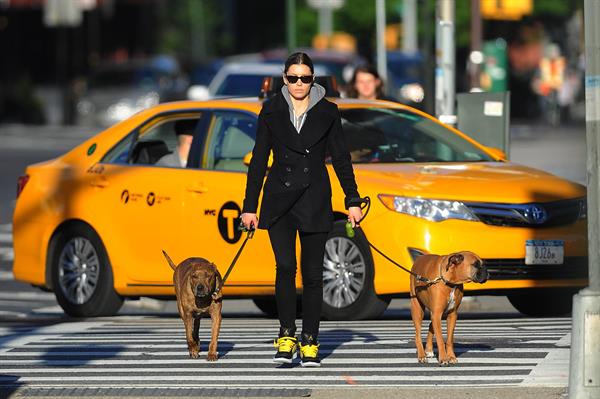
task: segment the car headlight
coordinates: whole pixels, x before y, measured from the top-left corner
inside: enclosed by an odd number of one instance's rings
[[[405,214],[422,218],[431,221],[437,222],[449,219],[456,219],[474,221],[479,220],[464,204],[458,201],[453,201],[418,198],[406,197],[383,194],[379,194],[378,197],[381,201],[388,209]]]
[[[136,103],[136,108],[139,110],[149,108],[158,104],[160,99],[159,94],[155,92],[150,92],[145,94],[139,98],[138,99]]]
[[[129,117],[135,113],[136,109],[128,102],[124,101],[121,101],[108,107],[107,111],[106,111],[108,119],[111,121],[120,121],[125,119]]]
[[[422,102],[424,98],[424,89],[420,84],[416,83],[407,84],[403,85],[400,89],[400,93],[402,97],[413,102],[418,103]]]

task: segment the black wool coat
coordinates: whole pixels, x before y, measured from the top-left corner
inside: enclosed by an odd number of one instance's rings
[[[288,103],[280,92],[265,102],[258,118],[256,140],[248,170],[246,189],[242,212],[256,213],[259,195],[267,168],[269,153],[273,150],[273,162],[264,185],[264,190],[259,215],[258,228],[267,229],[277,220],[288,212],[292,212],[298,221],[300,231],[330,231],[333,225],[333,214],[331,202],[331,187],[325,163],[326,153],[330,154],[334,169],[345,195],[345,207],[360,206],[360,199],[351,162],[351,158],[343,134],[340,115],[337,105],[323,98],[309,110],[299,134],[290,120]]]

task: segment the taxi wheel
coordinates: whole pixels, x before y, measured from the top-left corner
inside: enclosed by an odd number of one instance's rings
[[[323,298],[322,317],[331,320],[355,320],[375,318],[382,314],[389,304],[390,299],[378,297],[375,293],[373,285],[374,271],[374,266],[367,240],[362,230],[357,229],[353,238],[346,237],[345,221],[337,221],[329,235],[325,249],[323,279]]]
[[[56,236],[52,247],[51,260],[52,282],[55,295],[59,304],[68,315],[76,317],[110,316],[116,314],[123,303],[123,298],[114,291],[112,272],[105,249],[100,239],[92,229],[84,225],[77,224],[67,227]]]
[[[567,315],[572,311],[572,304],[573,296],[577,293],[578,289],[564,288],[549,288],[545,289],[525,289],[512,292],[507,295],[510,303],[520,312],[528,316],[537,317],[555,317]]]

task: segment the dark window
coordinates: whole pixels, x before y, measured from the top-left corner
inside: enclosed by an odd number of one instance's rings
[[[228,96],[258,96],[265,74],[260,75],[228,75],[216,91],[215,95]]]

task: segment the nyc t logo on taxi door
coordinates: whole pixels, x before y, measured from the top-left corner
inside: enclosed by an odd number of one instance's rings
[[[236,222],[241,214],[241,209],[235,202],[229,201],[222,206],[218,214],[218,221],[217,221],[220,234],[225,241],[229,243],[236,243],[241,237],[242,231],[238,230]]]

